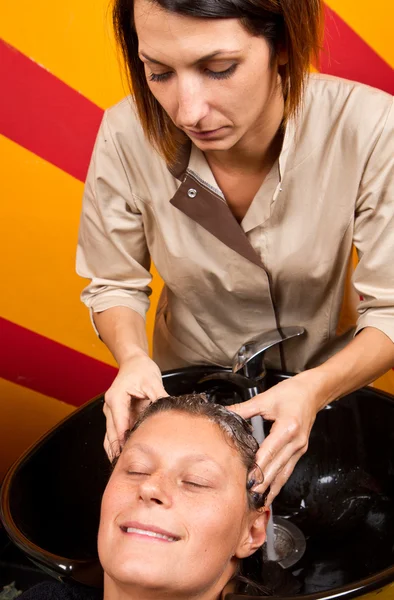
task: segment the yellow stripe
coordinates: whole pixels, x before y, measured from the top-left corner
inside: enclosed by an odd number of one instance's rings
[[[147,314],[146,327],[147,334],[149,345],[150,354],[152,354],[152,346],[154,326],[155,317],[156,313],[157,305],[163,286],[163,281],[159,275],[154,265],[152,263],[151,272],[153,276],[152,285],[152,294],[150,298],[150,308]]]
[[[387,373],[375,381],[373,387],[375,387],[391,394],[394,394],[394,371],[392,370]],[[394,594],[393,597],[394,599]]]
[[[0,436],[1,442],[0,465],[0,482],[10,465],[32,444],[57,423],[73,411],[74,407],[0,378],[0,393],[2,400],[0,404]]]
[[[360,1],[354,0],[327,0],[326,4],[331,8],[355,31],[388,63],[394,67],[394,48],[392,31],[394,20],[394,5],[392,0],[381,0],[373,5],[367,0]]]
[[[104,345],[98,340],[91,326],[87,310],[79,300],[79,295],[86,282],[75,274],[75,255],[83,185],[59,169],[0,135],[0,155],[2,159],[3,174],[0,183],[0,196],[3,200],[3,213],[0,222],[0,252],[3,257],[2,276],[2,293],[0,297],[0,314],[5,318],[95,358],[114,364],[114,360]],[[161,285],[158,277],[155,281],[152,305],[148,318],[148,332],[151,339],[157,298]]]
[[[93,2],[86,2],[78,0],[70,0],[50,3],[46,0],[20,0],[16,2],[3,2],[0,24],[0,37],[37,62],[75,89],[103,108],[110,106],[126,95],[126,88],[122,85],[116,57],[115,45],[111,35],[109,0],[97,0]]]
[[[3,217],[0,223],[1,256],[8,258],[3,262],[2,273],[3,292],[0,297],[0,313],[3,317],[39,333],[97,358],[109,360],[109,355],[91,330],[86,309],[80,304],[79,295],[84,283],[77,276],[74,270],[79,214],[83,187],[81,183],[57,168],[2,136],[0,142],[0,154],[3,160],[3,175],[0,182],[0,195],[3,199]]]

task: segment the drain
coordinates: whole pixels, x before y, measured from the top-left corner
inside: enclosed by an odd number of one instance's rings
[[[274,515],[273,521],[274,523],[274,546],[277,557],[277,561],[282,568],[286,569],[297,563],[302,557],[306,548],[306,541],[304,536],[300,529],[288,520]],[[263,558],[265,562],[267,560],[266,545],[263,546]]]

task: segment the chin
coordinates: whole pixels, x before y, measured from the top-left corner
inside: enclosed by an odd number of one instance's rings
[[[226,151],[231,149],[237,142],[237,140],[233,140],[226,138],[218,140],[193,140],[194,145],[198,147],[201,151]]]
[[[122,564],[117,564],[106,571],[109,577],[115,582],[126,586],[150,589],[168,589],[171,583],[168,579],[168,568],[163,569],[155,568],[151,561],[145,561],[138,564],[138,561],[133,560]]]

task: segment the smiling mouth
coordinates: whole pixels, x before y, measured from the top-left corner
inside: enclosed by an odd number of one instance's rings
[[[176,542],[181,538],[170,536],[165,534],[152,531],[144,529],[140,529],[135,527],[129,527],[121,526],[121,530],[127,533],[136,534],[152,538],[161,539],[165,541],[172,542]]]

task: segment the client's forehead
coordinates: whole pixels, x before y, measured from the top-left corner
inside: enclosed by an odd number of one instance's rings
[[[133,455],[138,455],[152,458],[169,458],[181,460],[184,462],[209,465],[213,468],[227,471],[234,468],[234,463],[239,463],[244,469],[239,452],[231,441],[228,435],[223,432],[219,426],[204,415],[193,415],[174,410],[161,412],[147,418],[131,435],[122,453],[126,459]]]
[[[126,445],[125,451],[125,455],[133,453],[139,453],[143,454],[147,456],[154,456],[160,449],[161,445],[156,443],[153,445],[137,442],[134,440]],[[193,452],[193,451],[189,453],[185,452],[184,457],[187,461],[198,463],[211,463],[217,466],[217,461],[209,454],[205,453]]]

